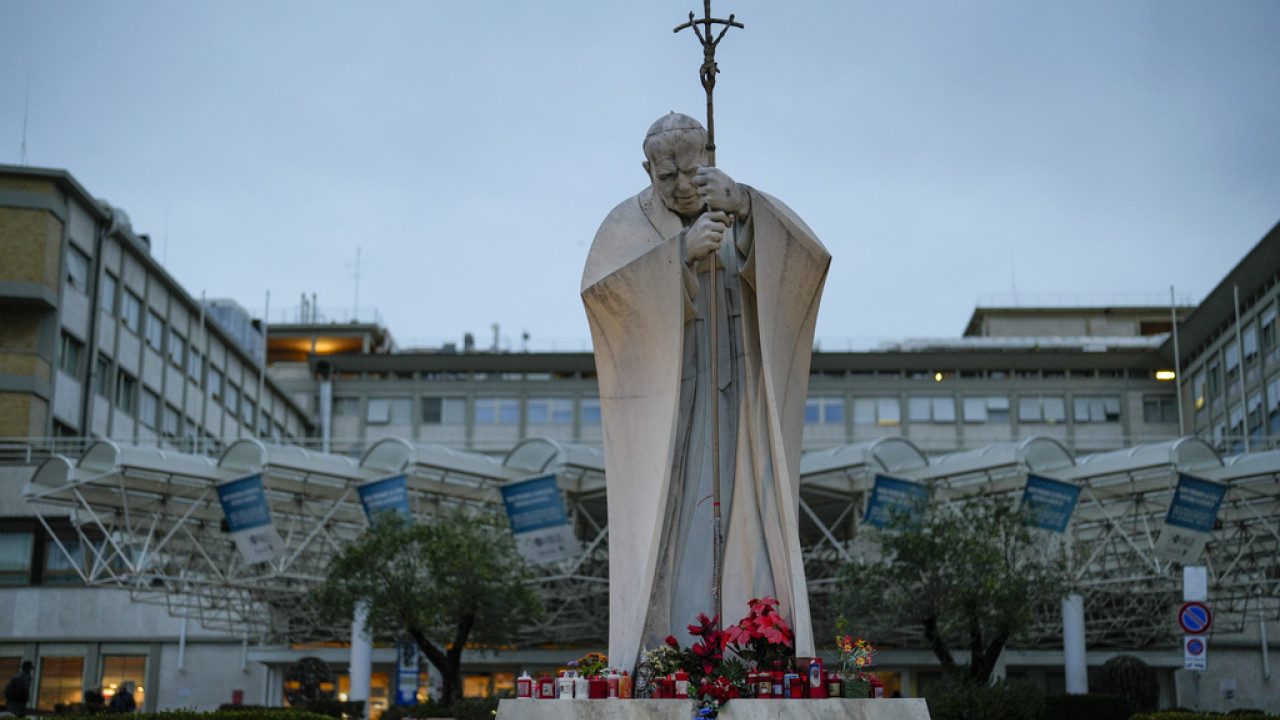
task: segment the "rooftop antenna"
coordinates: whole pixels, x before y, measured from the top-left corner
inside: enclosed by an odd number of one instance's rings
[[[26,166],[27,162],[27,134],[29,110],[30,84],[30,73],[28,73],[26,88],[26,93],[24,103],[24,110],[22,134],[20,150],[19,165]]]

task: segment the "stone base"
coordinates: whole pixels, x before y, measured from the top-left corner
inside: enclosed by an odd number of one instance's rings
[[[720,712],[721,720],[827,720],[837,718],[852,720],[930,720],[925,699],[828,699],[807,700],[733,699]],[[497,720],[691,720],[699,707],[697,701],[678,699],[644,700],[533,700],[502,699],[499,705]]]

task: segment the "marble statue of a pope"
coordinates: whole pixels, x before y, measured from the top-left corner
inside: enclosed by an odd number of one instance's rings
[[[713,615],[712,403],[719,403],[719,448],[724,560],[722,580],[724,626],[746,615],[749,600],[772,595],[795,632],[796,655],[812,656],[814,648],[797,519],[801,437],[815,323],[830,256],[814,234],[785,204],[707,165],[706,132],[695,119],[674,112],[653,123],[643,144],[649,187],[615,207],[598,229],[586,263],[581,290],[593,337],[602,411],[608,499],[610,563],[610,660],[616,667],[634,667],[642,651],[660,646],[669,634],[690,645],[686,628],[701,613]],[[718,388],[711,388],[709,322],[717,323]],[[716,317],[709,318],[707,257],[715,258]]]

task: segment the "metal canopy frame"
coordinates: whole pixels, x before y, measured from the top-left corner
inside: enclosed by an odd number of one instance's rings
[[[56,456],[37,469],[24,494],[33,510],[88,585],[127,588],[137,601],[165,604],[174,614],[198,617],[207,628],[280,640],[343,638],[348,628],[322,628],[298,599],[321,579],[331,555],[366,529],[357,487],[369,480],[404,473],[414,514],[424,519],[455,506],[491,506],[501,502],[501,486],[515,480],[554,472],[582,550],[574,557],[538,566],[534,580],[547,608],[543,620],[525,631],[519,642],[589,644],[604,641],[608,602],[608,531],[604,458],[600,448],[537,438],[523,441],[502,458],[386,438],[371,446],[359,460],[251,440],[236,441],[217,459],[97,442],[74,461]],[[859,529],[876,473],[923,482],[956,508],[977,494],[1020,495],[1030,472],[1080,486],[1081,498],[1066,534],[1045,533],[1046,543],[1069,553],[1072,590],[1084,594],[1089,647],[1164,647],[1175,639],[1170,615],[1181,597],[1181,569],[1153,552],[1180,472],[1225,484],[1227,492],[1205,554],[1218,631],[1240,631],[1246,622],[1280,619],[1280,450],[1222,459],[1204,442],[1193,437],[1075,458],[1056,439],[1036,437],[930,458],[906,439],[891,437],[805,455],[801,464],[800,515],[802,548],[815,617],[835,617],[835,580],[842,565],[868,555],[867,534]],[[245,564],[225,528],[215,485],[259,471],[286,553],[267,563]],[[1061,619],[1052,606],[1017,645],[1054,647],[1061,642]],[[69,517],[76,537],[54,534],[54,520]]]

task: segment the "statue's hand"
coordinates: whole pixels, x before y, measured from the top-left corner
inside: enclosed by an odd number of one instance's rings
[[[692,180],[705,204],[711,209],[734,215],[743,220],[750,213],[750,200],[747,191],[719,168],[704,166],[697,170]]]
[[[687,231],[685,237],[685,244],[686,262],[694,263],[718,249],[724,237],[725,230],[728,226],[729,218],[724,212],[714,211],[702,213]]]

